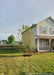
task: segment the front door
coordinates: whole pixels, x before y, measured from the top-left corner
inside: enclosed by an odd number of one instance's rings
[[[54,41],[53,39],[51,43],[52,46],[52,50],[54,50]]]

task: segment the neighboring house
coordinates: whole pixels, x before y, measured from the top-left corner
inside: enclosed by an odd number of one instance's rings
[[[0,43],[0,45],[8,45],[7,42],[7,40],[1,40]],[[19,41],[15,41],[15,44],[13,45],[19,45]]]
[[[1,42],[0,40],[0,45],[7,45],[7,40],[2,40]]]
[[[36,24],[32,25],[31,28],[34,34],[35,39],[34,37],[33,42],[33,46],[36,45],[37,45],[37,50],[40,51],[50,51],[50,47],[53,51],[54,49],[54,20],[50,17],[47,18],[41,21]],[[22,32],[22,37],[25,42],[25,40],[24,36],[26,32],[26,31]],[[26,44],[27,43],[25,43],[25,44]]]

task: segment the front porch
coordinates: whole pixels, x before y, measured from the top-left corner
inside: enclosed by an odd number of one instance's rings
[[[51,40],[51,46],[53,52],[54,50],[54,39]]]
[[[38,38],[37,41],[37,50],[40,51],[50,51],[52,49],[53,52],[54,50],[54,39],[47,39],[43,38],[45,39],[41,38]]]

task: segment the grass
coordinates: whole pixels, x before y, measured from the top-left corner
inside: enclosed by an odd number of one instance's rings
[[[51,52],[47,53],[38,53],[34,54],[30,57],[25,57],[21,56],[25,53],[19,53],[21,52],[17,53],[18,51],[15,50],[15,54],[14,52],[13,49],[12,51],[4,52],[0,51],[1,52],[3,53],[0,53],[0,75],[25,75],[24,73],[30,73],[28,72],[34,73],[54,73],[54,53]],[[3,51],[4,51],[4,50],[3,49]],[[13,53],[10,53],[11,52]],[[3,56],[2,57],[2,55],[3,55]],[[22,74],[20,74],[20,73],[21,73]],[[37,74],[35,74],[35,75],[36,75]]]
[[[0,57],[16,57],[20,56],[24,54],[24,51],[19,49],[20,50],[14,49],[16,50],[0,50]]]

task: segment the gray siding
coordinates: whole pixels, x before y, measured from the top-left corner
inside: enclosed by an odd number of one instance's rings
[[[32,30],[35,36],[37,33],[37,26],[36,26],[32,28]]]

